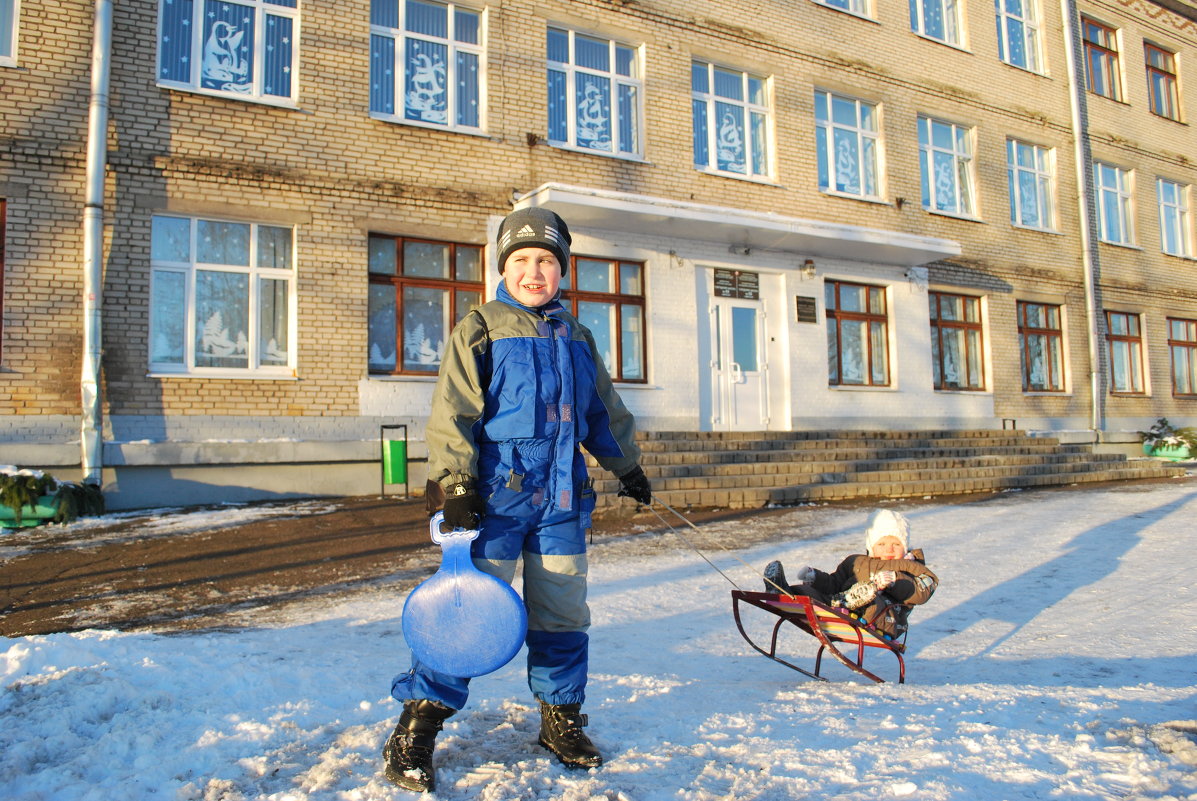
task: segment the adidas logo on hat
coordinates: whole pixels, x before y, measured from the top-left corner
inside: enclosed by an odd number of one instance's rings
[[[513,237],[517,238],[536,236],[536,233],[530,224],[526,224],[516,232]]]

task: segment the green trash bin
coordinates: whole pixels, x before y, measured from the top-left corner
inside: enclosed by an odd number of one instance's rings
[[[407,461],[407,443],[403,440],[389,440],[384,443],[383,460],[384,483],[389,484],[406,484],[408,480]]]

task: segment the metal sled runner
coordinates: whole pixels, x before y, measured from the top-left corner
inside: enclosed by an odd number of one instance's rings
[[[896,657],[899,669],[899,683],[905,683],[905,666],[903,656],[905,649],[905,634],[898,640],[890,640],[865,621],[851,616],[847,611],[826,606],[807,597],[738,590],[731,591],[735,621],[742,636],[757,651],[769,658],[812,678],[826,680],[820,673],[822,658],[825,651],[851,670],[879,683],[884,682],[882,678],[865,668],[863,664],[866,652],[871,649],[889,652]],[[813,672],[803,669],[779,656],[777,650],[780,632],[787,622],[820,641]],[[772,629],[767,648],[762,647],[746,632],[742,618],[742,605],[755,607],[777,617]],[[844,653],[855,651],[854,658]]]

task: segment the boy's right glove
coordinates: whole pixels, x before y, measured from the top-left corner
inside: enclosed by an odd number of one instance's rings
[[[896,571],[888,570],[877,572],[870,577],[870,580],[877,589],[884,589],[894,584],[897,579]]]
[[[832,606],[840,606],[852,610],[858,609],[867,605],[874,600],[878,591],[876,585],[871,581],[863,581],[855,584],[847,590],[832,596],[830,600]]]
[[[447,487],[444,505],[444,522],[454,528],[473,530],[477,529],[482,515],[485,511],[485,503],[473,486],[460,483]]]
[[[631,497],[639,503],[646,506],[651,505],[652,497],[651,486],[642,468],[638,465],[630,471],[619,478],[622,487],[617,494],[618,497]]]
[[[816,569],[811,566],[805,566],[800,569],[796,575],[797,584],[809,584],[815,580],[816,576]]]

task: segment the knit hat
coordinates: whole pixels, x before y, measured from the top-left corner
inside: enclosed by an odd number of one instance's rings
[[[866,532],[866,552],[871,553],[875,544],[884,537],[895,537],[901,542],[904,551],[909,551],[909,523],[906,517],[900,513],[887,509],[877,509],[870,516]]]
[[[516,250],[527,247],[541,247],[554,253],[561,265],[563,272],[567,271],[572,240],[568,227],[562,218],[548,209],[531,207],[513,211],[501,222],[497,236],[499,272],[503,272],[507,258]]]

